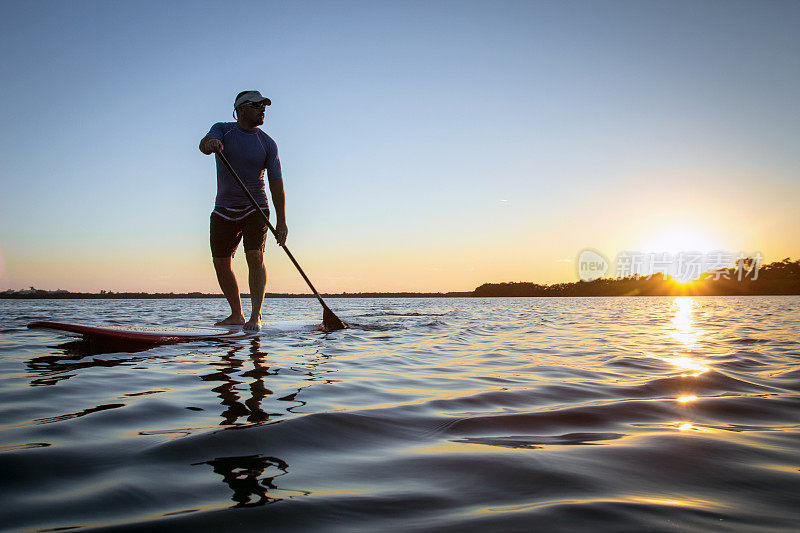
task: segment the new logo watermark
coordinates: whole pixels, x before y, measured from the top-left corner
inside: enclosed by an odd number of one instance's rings
[[[609,263],[601,254],[594,250],[590,249],[585,249],[578,255],[577,264],[578,276],[583,281],[593,281],[602,277],[609,271]]]

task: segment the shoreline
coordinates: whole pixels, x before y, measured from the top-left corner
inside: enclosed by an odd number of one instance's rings
[[[357,294],[320,294],[325,299],[366,299],[389,298],[423,298],[427,299],[438,298],[605,298],[628,297],[716,297],[720,296],[729,297],[754,296],[800,296],[799,292],[768,292],[703,294],[693,293],[634,294],[572,294],[524,295],[481,295],[457,293],[449,294],[414,293],[379,293]],[[74,293],[67,295],[4,295],[0,294],[0,300],[131,300],[135,299],[146,300],[171,299],[224,299],[223,295],[206,294],[202,295],[172,294],[150,294],[142,295],[137,293],[87,294]],[[313,294],[266,294],[264,299],[294,299],[298,298],[317,299]],[[250,298],[250,293],[244,293],[239,296],[244,299]]]
[[[485,283],[470,291],[428,292],[364,292],[320,293],[323,298],[448,298],[479,297],[590,297],[649,296],[717,296],[800,295],[800,260],[793,261],[788,257],[783,260],[764,265],[757,269],[742,263],[738,268],[721,269],[704,273],[700,279],[686,283],[678,281],[663,273],[657,273],[646,276],[637,275],[620,278],[600,278],[593,280],[551,284],[541,284],[530,282],[515,282]],[[182,293],[115,292],[102,290],[98,293],[38,289],[32,287],[27,290],[8,290],[0,293],[0,299],[168,299],[225,298],[222,293],[204,293],[197,291]],[[310,293],[267,293],[264,298],[314,298]],[[241,298],[250,298],[249,293],[241,293]],[[745,272],[743,265],[750,269]]]

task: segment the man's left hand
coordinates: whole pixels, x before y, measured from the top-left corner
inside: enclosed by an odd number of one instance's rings
[[[276,225],[276,239],[278,244],[282,246],[285,244],[288,233],[288,228],[285,221],[278,221]]]

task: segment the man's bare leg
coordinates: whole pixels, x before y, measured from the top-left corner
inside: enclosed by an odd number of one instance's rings
[[[245,325],[245,320],[242,311],[239,289],[237,281],[231,265],[232,257],[214,257],[213,262],[220,287],[230,306],[231,310],[231,315],[224,319],[215,323],[215,325]]]
[[[261,310],[263,302],[266,283],[266,271],[263,259],[263,252],[259,250],[248,250],[246,255],[249,271],[249,283],[252,305],[250,318],[244,325],[243,329],[248,330],[259,330],[261,326]]]

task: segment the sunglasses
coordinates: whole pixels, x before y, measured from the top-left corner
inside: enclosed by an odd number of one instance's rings
[[[265,103],[260,103],[250,102],[243,105],[245,105],[245,106],[263,110],[267,108]]]

